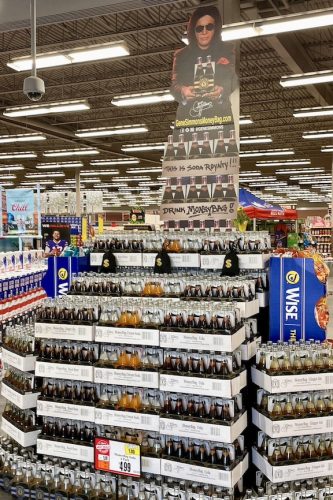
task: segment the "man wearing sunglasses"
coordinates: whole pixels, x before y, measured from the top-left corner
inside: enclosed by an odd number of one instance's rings
[[[221,40],[222,19],[218,10],[215,6],[198,7],[191,17],[187,30],[189,45],[175,53],[174,59],[171,91],[179,103],[176,121],[194,118],[207,118],[222,115],[224,125],[233,122],[230,100],[230,94],[235,86],[236,78],[234,67],[234,60],[233,45],[224,44]],[[203,62],[204,72],[207,73],[207,61],[212,61],[214,72],[214,86],[206,92],[198,92],[194,82],[196,69],[200,60]]]

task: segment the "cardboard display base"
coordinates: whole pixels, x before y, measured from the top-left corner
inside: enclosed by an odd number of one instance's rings
[[[211,440],[217,442],[221,442],[232,443],[243,431],[247,426],[247,412],[245,412],[236,422],[229,426],[227,425],[221,425],[199,422],[178,419],[160,418],[160,433],[166,435],[170,435],[182,437],[189,437],[194,439]]]
[[[22,371],[32,371],[35,369],[35,365],[37,357],[35,356],[21,356],[3,347],[2,352],[2,362],[12,366]]]
[[[248,468],[248,454],[246,457],[230,471],[227,471],[216,468],[211,468],[198,466],[176,461],[161,459],[161,474],[170,477],[178,478],[176,479],[195,481],[201,483],[213,485],[222,487],[231,488],[240,480]]]
[[[37,439],[37,453],[39,454],[52,456],[56,457],[93,463],[94,461],[94,450],[93,446],[87,446],[50,440],[46,439]]]
[[[253,383],[273,394],[303,391],[315,391],[319,390],[333,389],[333,373],[317,373],[311,374],[287,375],[271,376],[259,370],[255,367],[251,367],[251,374]]]
[[[274,420],[270,419],[253,408],[252,409],[252,422],[269,436],[273,438],[298,436],[303,435],[320,434],[332,431],[333,425],[333,416],[328,416],[296,419]]]
[[[37,438],[41,431],[39,430],[28,432],[24,432],[19,429],[5,418],[3,416],[1,426],[2,432],[6,434],[23,447],[33,446],[37,443]]]
[[[290,465],[273,466],[269,464],[268,460],[259,453],[256,448],[252,448],[252,458],[253,464],[261,470],[271,482],[276,483],[309,479],[325,476],[329,476],[332,474],[333,464],[333,460],[327,460],[301,463],[297,463]]]
[[[1,395],[9,401],[18,407],[23,410],[27,409],[36,408],[37,403],[37,399],[40,393],[32,393],[22,394],[17,391],[3,382],[1,384]]]
[[[239,375],[232,379],[228,380],[215,379],[211,378],[192,377],[164,374],[160,374],[160,390],[173,392],[176,390],[188,394],[218,397],[232,397],[237,394],[246,386],[247,376],[245,369]]]

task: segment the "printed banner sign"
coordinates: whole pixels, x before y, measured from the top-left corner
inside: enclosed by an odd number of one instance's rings
[[[178,107],[173,134],[169,135],[163,162],[162,176],[167,178],[164,190],[160,213],[165,228],[210,228],[230,227],[230,221],[237,216],[238,192],[239,152],[234,116],[239,116],[239,84],[235,69],[235,44],[222,42],[220,35],[222,23],[220,12],[215,6],[208,5],[197,8],[192,15],[187,28],[189,44],[175,53],[173,67],[171,92],[178,102]]]
[[[272,257],[270,261],[270,339],[274,342],[280,341],[317,339],[321,341],[325,340],[325,332],[328,322],[328,312],[326,300],[326,285],[319,281],[315,271],[313,258],[280,258]]]
[[[144,224],[145,222],[145,211],[142,209],[131,209],[129,217],[129,223],[132,224]]]
[[[33,189],[11,189],[6,191],[6,200],[7,222],[7,229],[5,226],[5,231],[9,234],[36,234],[38,230],[37,222],[35,218],[34,193]]]

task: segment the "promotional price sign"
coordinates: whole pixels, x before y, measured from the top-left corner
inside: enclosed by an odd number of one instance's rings
[[[94,463],[95,469],[100,471],[109,472],[120,475],[134,477],[140,477],[141,473],[141,453],[140,446],[138,445],[125,442],[97,437],[99,438],[95,438],[94,449]]]

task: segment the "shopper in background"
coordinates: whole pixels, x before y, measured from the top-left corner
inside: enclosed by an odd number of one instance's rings
[[[60,231],[56,230],[55,230],[52,235],[52,240],[48,240],[46,243],[44,252],[46,256],[59,256],[68,245],[68,241],[61,239]]]
[[[235,85],[235,75],[233,45],[224,44],[221,40],[222,19],[218,10],[214,5],[196,9],[189,22],[187,30],[189,45],[175,53],[173,67],[171,92],[179,103],[176,120],[193,119],[200,119],[210,117],[223,117],[223,124],[233,123],[230,95]]]
[[[279,220],[279,223],[276,225],[275,230],[275,239],[276,247],[279,248],[287,248],[288,227],[287,226],[283,221],[284,220]]]

